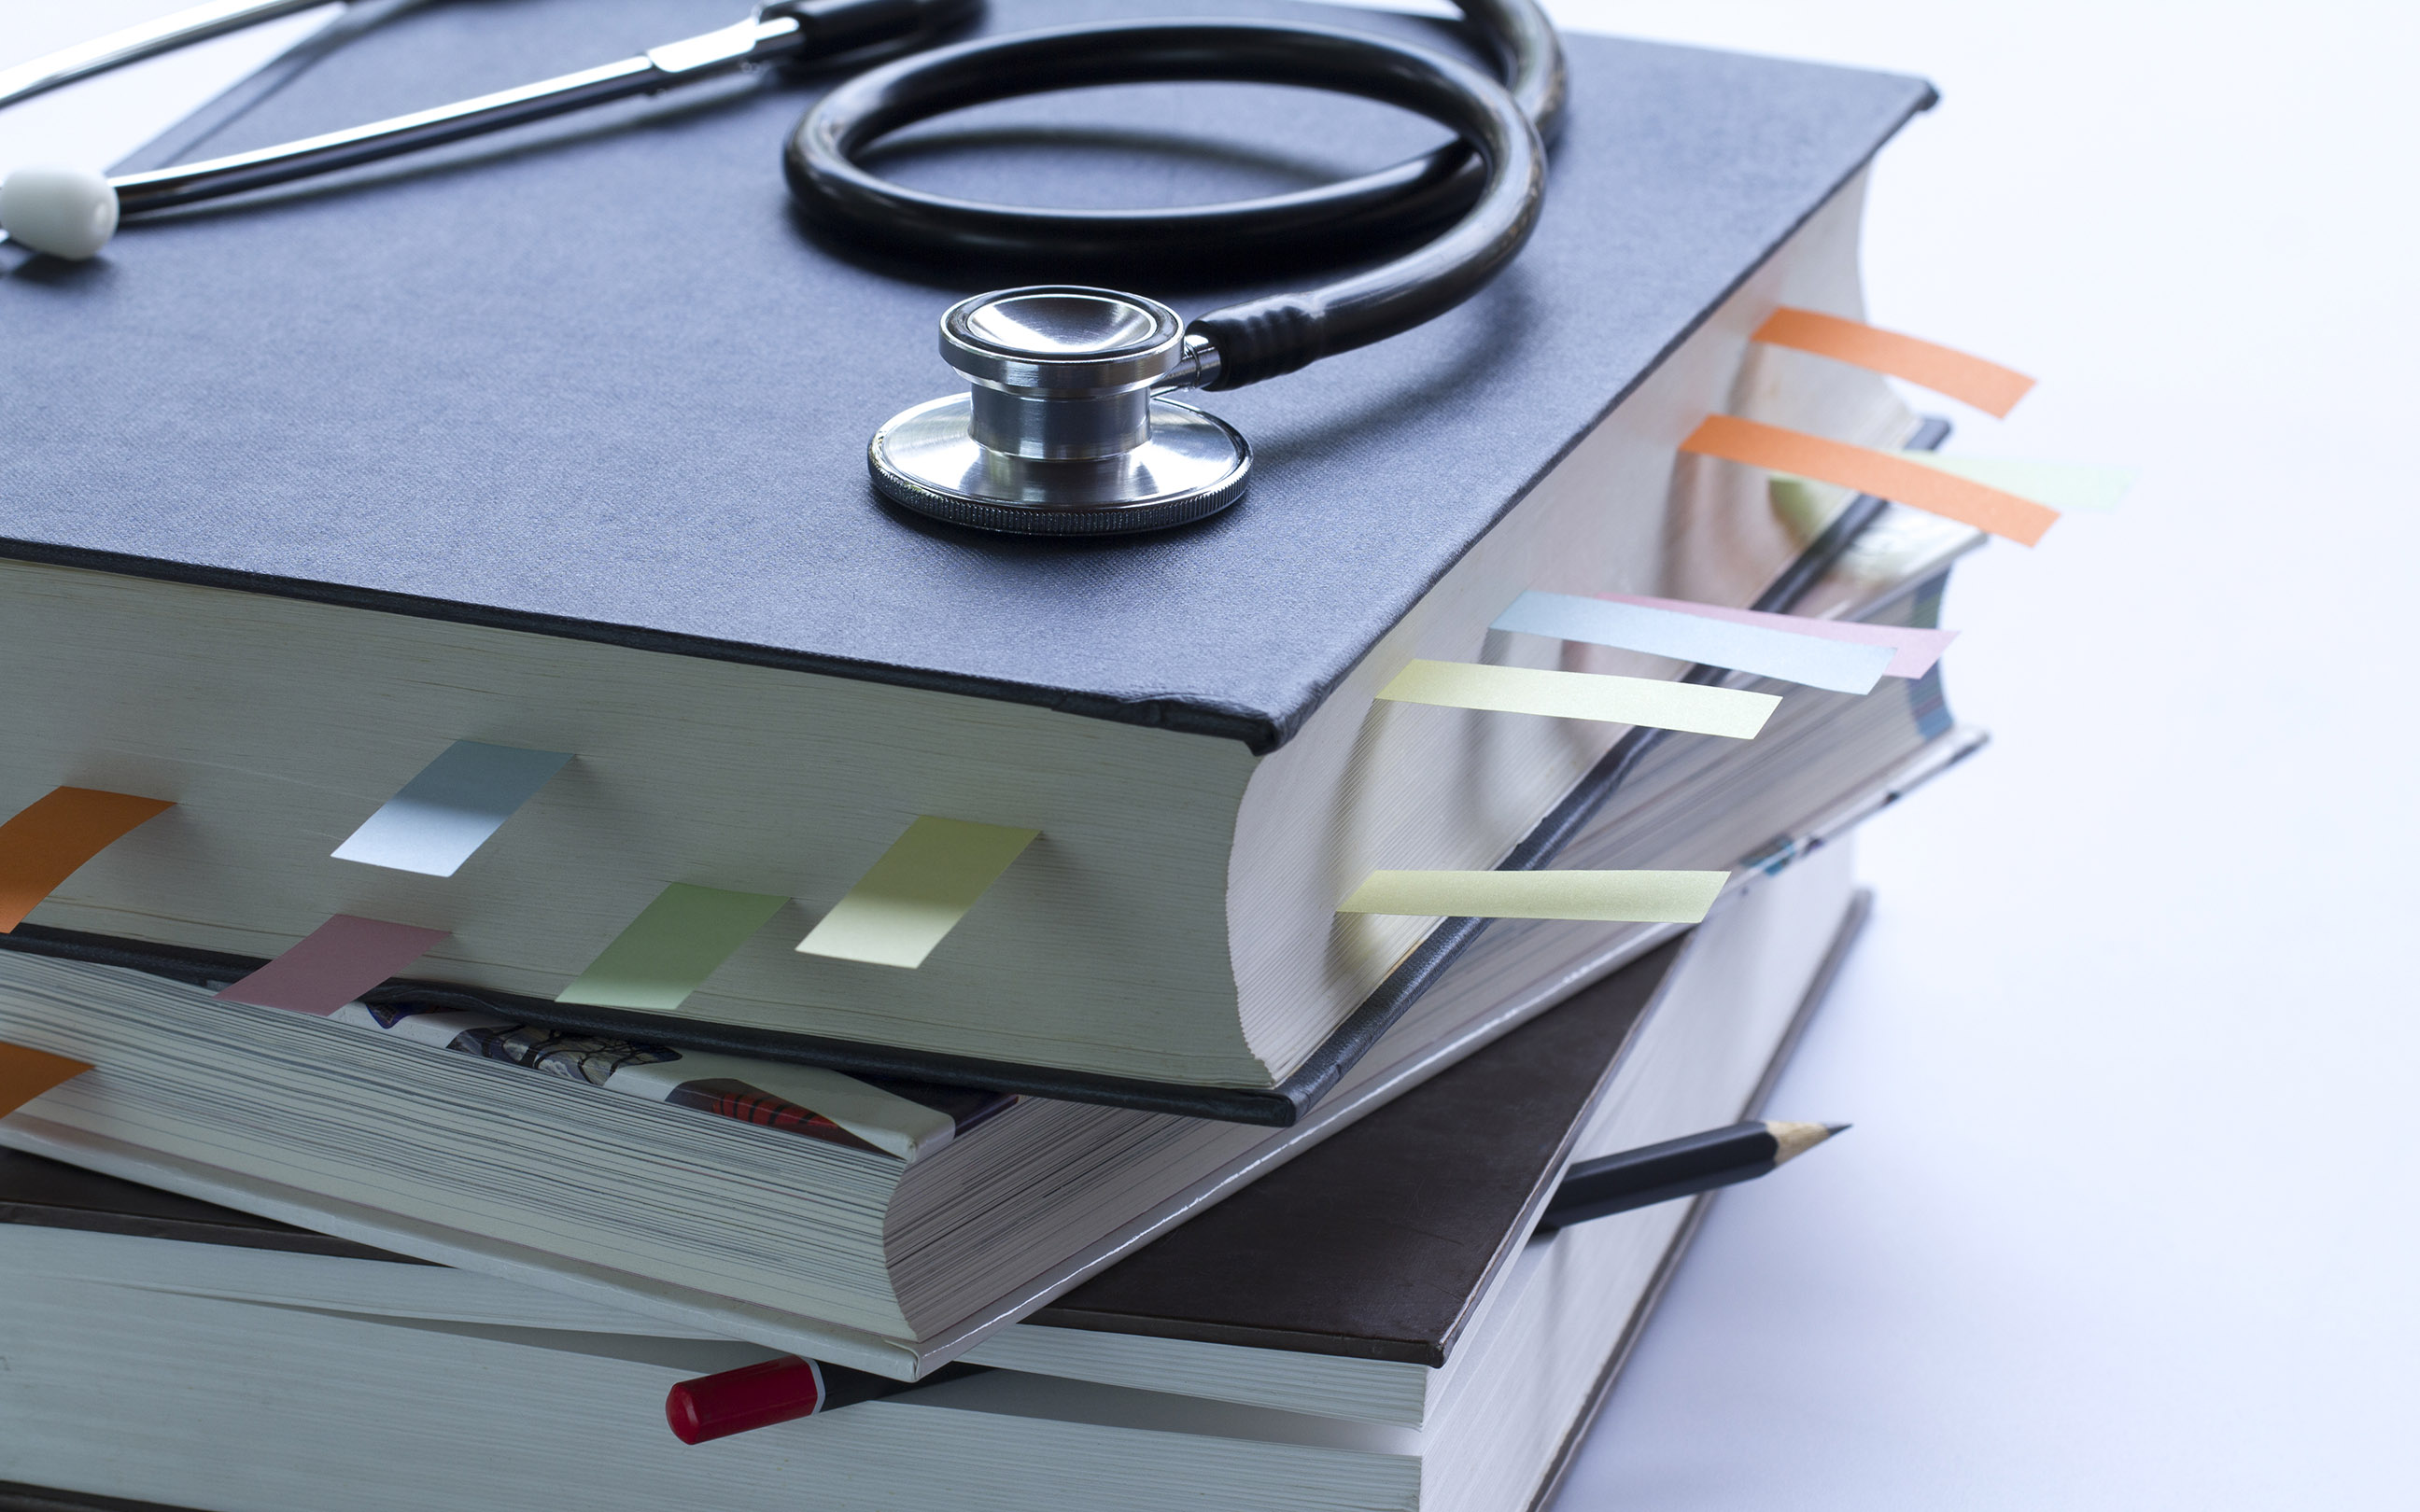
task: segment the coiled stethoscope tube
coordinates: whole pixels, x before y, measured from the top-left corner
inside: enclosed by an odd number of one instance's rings
[[[1190,324],[1217,353],[1218,376],[1200,387],[1227,390],[1291,372],[1316,359],[1395,335],[1452,307],[1494,275],[1527,239],[1544,193],[1544,162],[1536,124],[1504,87],[1451,59],[1376,38],[1323,27],[1265,23],[1184,22],[1092,24],[972,41],[897,60],[843,84],[809,113],[790,138],[783,163],[792,188],[812,220],[851,239],[972,261],[1035,261],[1052,254],[1087,266],[1224,262],[1242,269],[1265,251],[1354,258],[1459,208],[1459,220],[1424,245],[1376,269],[1321,286],[1223,308]],[[859,166],[853,156],[883,135],[937,115],[1024,94],[1109,84],[1205,80],[1292,85],[1352,93],[1413,110],[1452,129],[1477,153],[1481,173],[1463,171],[1472,152],[1448,149],[1368,178],[1293,195],[1227,205],[1140,211],[1042,210],[952,199],[894,185]],[[1559,102],[1560,69],[1540,68],[1542,108]]]
[[[905,411],[876,436],[868,459],[876,486],[900,505],[980,529],[1047,534],[1115,534],[1198,519],[1242,496],[1249,449],[1225,424],[1163,396],[1177,388],[1236,389],[1401,332],[1452,308],[1493,277],[1524,245],[1540,210],[1545,174],[1543,139],[1558,123],[1563,98],[1563,59],[1553,26],[1533,0],[1457,0],[1505,71],[1504,83],[1439,54],[1366,34],[1280,22],[1104,23],[970,40],[909,54],[848,79],[807,112],[783,151],[784,174],[807,219],[830,236],[969,266],[1262,268],[1270,262],[1359,262],[1426,236],[1407,252],[1324,284],[1225,306],[1183,325],[1156,300],[1077,284],[1010,289],[963,301],[943,316],[940,347],[973,393]],[[886,134],[949,111],[1027,94],[1103,85],[1185,81],[1274,83],[1351,93],[1420,113],[1456,133],[1450,145],[1378,173],[1305,192],[1224,205],[1116,211],[1029,208],[959,200],[912,190],[872,174],[856,158]],[[108,239],[120,217],[289,181],[772,61],[826,63],[923,45],[978,13],[983,0],[776,0],[744,22],[603,67],[303,141],[107,180],[62,170],[23,170],[0,187],[0,230],[38,250],[87,256]],[[0,104],[300,7],[296,0],[219,0],[0,74]]]

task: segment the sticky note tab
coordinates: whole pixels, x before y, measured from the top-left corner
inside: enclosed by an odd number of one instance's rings
[[[2114,513],[2133,482],[2134,473],[2127,469],[2008,458],[1979,457],[1923,451],[1900,451],[1896,455],[1993,487],[2063,512]]]
[[[1375,871],[1339,906],[1339,912],[1450,918],[1494,918],[1636,922],[1696,923],[1703,918],[1729,878],[1722,871]]]
[[[220,999],[320,1015],[330,1014],[397,974],[449,935],[447,931],[417,927],[338,914],[271,961],[215,995]]]
[[[1715,415],[1707,418],[1681,445],[1681,450],[1833,484],[1940,515],[2028,546],[2036,544],[2059,514],[2036,502],[1895,455],[1731,416]]]
[[[464,740],[455,742],[424,768],[331,854],[336,858],[433,876],[449,877],[571,758],[567,753],[519,748]]]
[[[1747,625],[1621,601],[1533,591],[1523,593],[1491,628],[1598,644],[1783,679],[1809,687],[1857,694],[1869,693],[1893,658],[1890,649],[1804,635],[1786,627]]]
[[[92,1068],[89,1064],[28,1047],[0,1041],[0,1117],[5,1117],[37,1097]]]
[[[1778,307],[1752,335],[1754,341],[1806,351],[1905,379],[2002,417],[2034,386],[2035,379],[2001,365],[1940,345],[1837,316],[1792,307]]]
[[[1888,649],[1892,656],[1883,674],[1900,678],[1918,678],[1931,670],[1959,632],[1953,630],[1867,624],[1861,622],[1817,619],[1641,595],[1607,594],[1610,600],[1744,625],[1766,626],[1798,634]]]
[[[1038,830],[921,816],[797,947],[800,953],[913,969],[923,961],[1038,834]]]
[[[1376,695],[1380,700],[1606,721],[1745,739],[1758,733],[1780,700],[1776,695],[1652,679],[1466,663],[1414,660]]]
[[[84,864],[136,826],[174,806],[173,802],[85,788],[58,787],[0,825],[0,933],[8,933]]]
[[[733,891],[675,883],[668,886],[556,998],[557,1002],[658,1011],[674,1011],[724,961],[789,901],[785,896]]]

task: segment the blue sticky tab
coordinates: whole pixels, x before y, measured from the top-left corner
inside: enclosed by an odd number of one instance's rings
[[[1858,694],[1869,693],[1890,664],[1893,653],[1887,647],[1836,640],[1670,610],[1581,596],[1526,591],[1490,627],[1597,644],[1788,680],[1808,687]]]
[[[471,741],[458,741],[436,758],[331,854],[335,857],[395,870],[442,877],[451,875],[571,758],[568,753],[515,748]]]

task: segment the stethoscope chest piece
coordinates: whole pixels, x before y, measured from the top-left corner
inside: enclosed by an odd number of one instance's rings
[[[1243,496],[1251,461],[1245,439],[1222,420],[1153,393],[1200,378],[1201,343],[1188,344],[1175,312],[1140,296],[1081,286],[1050,285],[1000,291],[961,301],[941,317],[940,353],[970,384],[970,393],[927,401],[894,417],[876,433],[867,454],[874,485],[886,498],[904,508],[957,525],[1007,533],[1063,536],[1117,534],[1170,528],[1212,515]]]

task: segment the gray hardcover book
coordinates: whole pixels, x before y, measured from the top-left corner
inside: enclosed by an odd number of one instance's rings
[[[878,423],[953,381],[933,349],[939,311],[994,272],[918,269],[819,241],[795,216],[778,168],[783,136],[830,78],[767,73],[140,223],[86,265],[4,254],[12,486],[0,499],[0,624],[15,648],[0,812],[66,783],[175,799],[178,807],[84,867],[8,943],[223,978],[345,912],[451,932],[414,976],[535,1021],[817,1064],[1272,1123],[1297,1118],[1429,978],[1401,975],[1437,920],[1336,915],[1335,903],[1370,869],[1495,867],[1540,832],[1622,737],[1618,727],[1377,702],[1374,691],[1415,656],[1674,676],[1674,662],[1486,631],[1520,590],[1651,593],[1747,604],[1823,533],[1769,504],[1761,474],[1676,455],[1677,440],[1713,409],[1892,445],[1916,428],[1877,378],[1745,340],[1776,302],[1856,313],[1860,171],[1931,91],[1908,77],[1575,36],[1569,108],[1538,233],[1508,272],[1453,314],[1396,340],[1209,402],[1256,445],[1249,499],[1187,531],[1113,543],[1015,542],[925,525],[876,501],[862,453]],[[1231,199],[1380,166],[1433,146],[1435,130],[1387,108],[1304,91],[1216,85],[1043,97],[917,131],[890,151],[885,169],[932,189],[1064,205]],[[240,150],[559,72],[702,29],[718,12],[688,0],[528,0],[419,8],[332,51],[180,150]],[[921,814],[1042,833],[916,970],[800,954],[791,949]],[[451,878],[380,870],[330,852],[458,739],[573,753],[574,760]],[[789,899],[675,1014],[555,996],[672,882]],[[1307,18],[1459,48],[1451,27],[1418,18],[1242,0],[1201,0],[1195,11]],[[1190,313],[1268,284],[1250,267],[1180,285],[1142,268],[1124,280]],[[1908,524],[1885,580],[1928,575],[1973,541],[1962,528]],[[1002,0],[983,25],[1018,30],[1133,10],[1079,0]],[[1661,863],[1723,869],[1747,858],[1727,836]]]

